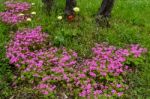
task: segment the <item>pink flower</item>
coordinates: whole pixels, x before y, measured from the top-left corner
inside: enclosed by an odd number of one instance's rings
[[[91,84],[88,84],[86,87],[86,89],[91,89],[92,88]]]
[[[96,77],[96,74],[93,72],[88,73],[91,75],[89,76]]]
[[[95,92],[94,90],[94,95],[97,95],[102,94],[102,90],[96,90]]]
[[[81,91],[83,92],[79,93],[79,96],[84,97],[87,95],[86,92],[87,91]]]
[[[49,78],[50,80],[50,76],[45,76],[47,77],[42,78],[43,83],[44,82],[48,80]]]
[[[81,78],[85,78],[87,76],[84,74],[79,74],[80,79]]]
[[[117,88],[120,88],[121,86],[121,84],[117,84]]]
[[[117,94],[119,97],[123,95],[123,92],[118,92]]]
[[[44,96],[45,95],[48,95],[49,94],[48,91],[43,91]]]
[[[116,90],[115,90],[110,91],[114,94],[115,92],[116,94]]]

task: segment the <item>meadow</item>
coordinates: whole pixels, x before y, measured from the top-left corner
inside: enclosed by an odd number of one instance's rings
[[[77,52],[79,57],[85,58],[89,58],[92,56],[91,49],[95,43],[101,43],[106,42],[110,45],[120,48],[127,46],[130,44],[138,44],[145,48],[149,51],[144,55],[144,61],[135,66],[136,70],[128,74],[127,76],[129,88],[125,91],[126,95],[121,98],[126,99],[150,99],[150,59],[149,55],[150,43],[150,12],[150,0],[116,0],[112,13],[111,17],[109,20],[110,24],[109,28],[105,27],[101,27],[95,23],[95,14],[97,13],[101,0],[77,0],[77,4],[80,10],[76,18],[73,22],[68,22],[65,20],[58,20],[57,17],[62,15],[63,17],[65,4],[65,0],[59,0],[59,2],[54,1],[54,4],[50,15],[47,14],[44,8],[41,0],[19,0],[26,2],[35,3],[31,10],[36,12],[36,15],[32,19],[32,21],[27,23],[18,25],[17,28],[19,30],[30,27],[30,28],[34,28],[37,26],[42,26],[43,31],[49,34],[50,36],[48,41],[53,45],[57,47],[65,47],[68,49],[72,49]],[[6,57],[6,46],[10,40],[13,33],[12,30],[16,32],[16,28],[10,26],[0,21],[0,99],[4,99],[10,97],[16,96],[23,93],[24,97],[28,95],[26,92],[30,92],[31,90],[25,87],[19,86],[14,90],[11,86],[13,82],[13,77],[15,74],[15,69],[10,66],[9,61]],[[5,10],[4,4],[5,0],[0,0],[0,12]],[[43,97],[41,96],[34,96],[37,97]],[[25,85],[29,87],[31,85]],[[27,99],[29,98],[22,98]]]

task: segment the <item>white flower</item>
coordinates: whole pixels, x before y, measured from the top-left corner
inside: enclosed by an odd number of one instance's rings
[[[36,15],[36,12],[31,12],[32,15]]]
[[[18,14],[18,16],[25,16],[23,15],[25,14],[22,13]]]
[[[36,4],[35,3],[31,3],[32,6]]]
[[[33,20],[30,18],[25,19],[28,21],[29,21]]]
[[[57,18],[58,20],[62,20],[62,16],[58,16]]]
[[[78,7],[74,7],[73,10],[75,12],[79,12],[80,10],[80,8]]]

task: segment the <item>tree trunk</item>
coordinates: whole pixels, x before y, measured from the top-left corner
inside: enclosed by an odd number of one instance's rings
[[[66,16],[70,16],[70,15],[74,16],[75,14],[73,10],[74,7],[76,7],[76,0],[66,0],[65,15]]]
[[[106,17],[110,17],[112,9],[114,4],[114,0],[103,0],[100,8],[99,9],[98,15],[100,15]]]
[[[42,2],[43,2],[48,13],[50,13],[53,3],[53,0],[42,0]]]
[[[99,7],[99,11],[98,14],[96,18],[96,22],[100,24],[101,25],[105,26],[109,26],[108,18],[111,16],[112,9],[114,4],[115,0],[103,0],[100,8]]]

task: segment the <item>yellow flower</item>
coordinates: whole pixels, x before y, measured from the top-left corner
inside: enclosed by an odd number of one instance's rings
[[[31,12],[32,15],[36,15],[36,12]]]
[[[18,16],[25,16],[23,15],[25,14],[22,13],[18,14]]]
[[[58,16],[57,18],[58,20],[62,20],[62,16]]]
[[[80,8],[78,7],[74,7],[73,10],[75,12],[79,12],[80,10]]]
[[[36,4],[35,3],[31,3],[32,6]]]
[[[31,18],[27,18],[27,21],[31,21],[32,19]]]

